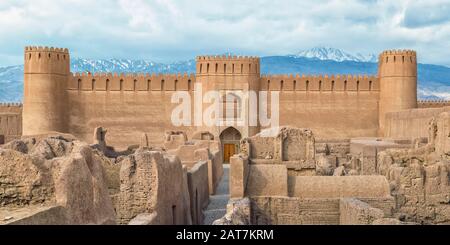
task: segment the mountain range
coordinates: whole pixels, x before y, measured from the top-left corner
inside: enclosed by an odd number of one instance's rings
[[[376,75],[378,65],[376,56],[372,54],[352,54],[343,50],[326,47],[319,47],[305,50],[293,55],[275,56],[265,56],[260,58],[261,66],[261,73],[266,74],[309,74],[313,75],[322,74],[359,74]],[[167,64],[143,60],[113,59],[93,59],[71,58],[71,72],[93,72],[142,73],[195,73],[195,61],[194,59]],[[419,99],[445,99],[450,100],[450,68],[445,66],[428,64],[418,64],[418,93]],[[17,66],[0,67],[0,102],[18,102],[22,101],[23,93],[23,65],[15,65]]]

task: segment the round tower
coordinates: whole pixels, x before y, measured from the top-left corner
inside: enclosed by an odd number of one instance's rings
[[[379,116],[380,136],[384,136],[385,118],[385,114],[389,112],[393,112],[408,109],[417,108],[417,61],[416,52],[411,50],[389,50],[381,53],[379,57],[379,73],[380,91]]]
[[[64,93],[70,71],[70,60],[69,53],[67,49],[44,47],[26,47],[24,61],[24,86],[23,119],[23,135],[33,135],[46,133],[54,131],[61,132],[65,132],[65,119],[64,114],[65,98]]]

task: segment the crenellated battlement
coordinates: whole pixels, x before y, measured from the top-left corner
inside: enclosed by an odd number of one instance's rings
[[[196,60],[199,62],[206,61],[232,61],[251,62],[259,62],[259,60],[260,58],[256,56],[246,56],[226,55],[207,55],[205,56],[197,56]]]
[[[408,77],[417,77],[417,56],[415,51],[411,50],[388,50],[383,52],[379,56],[379,77],[399,77],[403,76]]]
[[[70,57],[68,49],[64,48],[44,47],[29,46],[25,47],[24,62],[24,74],[44,74],[67,75],[70,71]]]
[[[402,49],[404,50],[398,49],[399,50],[392,49],[394,50],[386,50],[381,53],[380,56],[387,55],[407,55],[416,56],[416,51],[412,50]]]
[[[69,50],[66,48],[61,48],[37,46],[26,46],[25,49],[25,53],[30,52],[53,52],[69,54]]]
[[[198,56],[196,59],[196,72],[198,76],[207,75],[255,75],[260,73],[260,58],[252,56],[239,56],[223,55],[221,56]]]
[[[22,103],[18,103],[12,102],[14,103],[0,103],[0,115],[4,115],[19,114],[22,112]]]
[[[284,75],[262,75],[260,86],[261,90],[280,91],[379,91],[379,80],[377,76],[361,75],[316,75],[294,74],[290,74]]]
[[[133,73],[75,73],[70,76],[67,90],[90,91],[189,91],[193,90],[195,79],[195,74],[180,74]]]
[[[22,103],[18,102],[11,102],[3,103],[4,102],[0,103],[0,107],[22,107]]]
[[[383,51],[379,56],[379,63],[380,67],[386,67],[386,65],[390,66],[394,65],[397,66],[396,70],[400,69],[404,69],[404,65],[410,65],[415,67],[417,64],[417,58],[416,51],[412,50],[386,50],[388,51]]]
[[[420,108],[437,108],[441,107],[450,106],[450,100],[445,100],[441,99],[443,100],[419,100],[417,101],[419,109]]]

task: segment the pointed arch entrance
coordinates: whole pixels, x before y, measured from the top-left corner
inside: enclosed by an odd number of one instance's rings
[[[241,134],[236,128],[232,127],[229,127],[222,131],[220,135],[220,140],[222,145],[223,155],[223,159],[224,163],[229,163],[230,159],[230,157],[239,152],[239,145],[241,138]]]

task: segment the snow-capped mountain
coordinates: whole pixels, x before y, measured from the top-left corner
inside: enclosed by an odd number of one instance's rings
[[[316,48],[307,52],[303,51],[295,56],[291,55],[283,56],[268,56],[260,58],[262,74],[337,74],[358,74],[377,75],[377,65],[375,57],[353,55],[338,49],[326,48]],[[71,58],[71,72],[94,72],[141,73],[195,73],[195,61],[194,59],[166,64],[144,60],[111,59],[105,60]],[[419,99],[445,99],[450,100],[450,68],[445,66],[422,64],[418,64],[418,93]],[[23,65],[0,67],[0,102],[21,102],[23,94]]]
[[[294,57],[302,57],[323,60],[331,60],[339,62],[345,61],[368,62],[377,62],[377,56],[373,54],[369,54],[365,55],[360,53],[352,54],[343,50],[329,47],[315,47],[307,50],[304,50],[293,56]]]
[[[114,59],[107,59],[109,60],[101,59],[100,60],[75,58],[71,60],[71,72],[90,72],[94,73],[96,72],[139,73],[185,73],[183,72],[191,73],[195,72],[195,59],[184,61],[178,62],[170,64],[166,64],[145,60]]]

